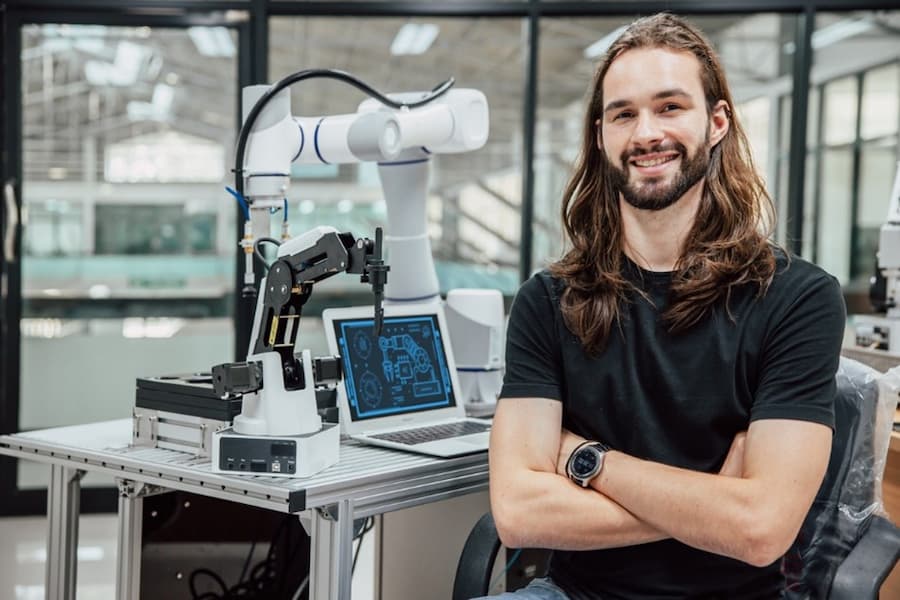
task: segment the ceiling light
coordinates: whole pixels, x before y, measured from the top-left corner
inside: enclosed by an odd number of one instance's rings
[[[121,86],[128,86],[133,84],[137,81],[139,72],[144,59],[148,53],[148,48],[124,41],[118,44],[116,52],[116,56],[110,72],[110,83]]]
[[[594,59],[603,55],[617,38],[627,29],[628,25],[623,25],[599,39],[584,49],[583,56],[587,59]]]
[[[131,317],[123,319],[122,328],[122,336],[126,338],[170,338],[176,335],[183,327],[185,323],[184,319],[170,318],[151,318]]]
[[[219,56],[229,58],[234,56],[236,51],[231,35],[228,29],[224,27],[211,27],[212,34],[217,44],[219,52]]]
[[[205,56],[214,57],[233,57],[236,51],[232,38],[227,28],[223,27],[199,27],[188,27],[188,34],[200,54]]]
[[[391,55],[415,55],[422,54],[428,50],[439,34],[439,27],[434,24],[419,24],[407,23],[400,28],[391,45],[390,49]]]

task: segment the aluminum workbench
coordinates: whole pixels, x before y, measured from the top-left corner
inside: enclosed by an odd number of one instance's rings
[[[110,421],[0,436],[0,454],[47,463],[52,466],[48,494],[49,529],[45,596],[51,600],[73,600],[75,596],[80,480],[86,471],[114,476],[119,489],[116,599],[139,598],[143,497],[168,490],[180,490],[297,515],[306,523],[311,538],[310,597],[314,600],[349,600],[350,594],[353,520],[488,489],[487,456],[485,452],[451,459],[441,459],[361,445],[350,441],[342,441],[339,463],[307,479],[224,475],[211,472],[211,460],[172,450],[132,446],[132,419]]]

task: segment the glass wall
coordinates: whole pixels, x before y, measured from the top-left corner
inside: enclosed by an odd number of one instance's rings
[[[536,127],[535,176],[534,269],[542,268],[560,256],[563,249],[560,222],[561,195],[581,143],[581,126],[593,73],[607,48],[636,16],[624,16],[620,18],[545,18],[541,20],[540,37],[538,121]],[[793,31],[795,17],[788,15],[755,14],[746,16],[697,16],[690,20],[702,29],[717,49],[725,69],[739,115],[751,141],[756,165],[775,193],[779,156],[774,150],[779,147],[778,97],[791,89],[791,65],[783,39]]]
[[[25,26],[22,31],[23,219],[21,391],[18,427],[22,430],[131,416],[135,377],[207,370],[213,364],[230,359],[234,336],[231,303],[234,286],[234,204],[223,188],[232,152],[237,105],[237,41],[235,32],[221,27],[161,28],[50,24]],[[21,462],[19,487],[42,486],[47,478],[30,463]]]
[[[816,247],[808,256],[838,278],[844,287],[851,313],[870,311],[867,295],[870,276],[875,274],[879,229],[886,219],[891,189],[900,156],[898,149],[898,123],[900,119],[900,11],[859,11],[843,13],[818,13],[813,37],[814,63],[811,78],[811,99],[821,97],[821,118],[810,131],[807,171],[813,171],[812,194],[807,190],[808,203],[816,214]]]
[[[22,32],[23,165],[22,394],[18,426],[22,429],[128,415],[135,375],[202,369],[231,355],[233,325],[235,208],[223,185],[230,185],[238,90],[235,32],[218,27],[129,27],[52,25],[27,25]],[[427,222],[442,292],[459,287],[494,287],[511,296],[518,285],[520,247],[528,30],[524,6],[521,17],[272,16],[267,51],[270,82],[302,68],[327,67],[349,71],[384,92],[426,90],[448,77],[486,93],[492,114],[488,146],[469,154],[433,156],[426,205]],[[900,10],[817,13],[809,101],[803,254],[836,275],[850,293],[861,293],[874,269],[874,255],[898,158],[900,110]],[[581,121],[592,73],[606,46],[636,14],[614,16],[540,16],[534,170],[533,269],[541,268],[562,254],[559,200],[580,144]],[[772,190],[780,217],[778,241],[785,242],[795,16],[791,14],[699,15],[690,19],[706,32],[720,53],[759,168]],[[289,219],[294,235],[323,223],[364,236],[389,223],[375,165],[297,167],[289,196]],[[294,114],[312,116],[354,112],[364,95],[335,82],[313,81],[292,88]],[[366,293],[351,277],[334,277],[316,293],[322,304],[347,303],[349,289]],[[287,3],[271,2],[268,10],[283,10]],[[349,12],[351,3],[340,3],[337,12]],[[552,3],[533,3],[539,13]],[[524,2],[509,0],[503,10]]]

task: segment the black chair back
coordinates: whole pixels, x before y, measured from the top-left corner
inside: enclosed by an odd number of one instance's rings
[[[875,428],[879,401],[878,372],[854,360],[842,357],[837,377],[837,396],[835,400],[835,431],[828,470],[815,500],[794,544],[785,556],[782,564],[787,583],[784,597],[789,600],[813,598],[827,598],[837,570],[866,531],[879,507],[876,491],[881,472],[876,472]]]

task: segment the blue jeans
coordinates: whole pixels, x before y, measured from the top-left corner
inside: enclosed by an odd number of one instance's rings
[[[486,597],[472,600],[569,600],[568,596],[548,578],[539,578],[530,582],[528,586],[514,592],[508,592],[495,596]]]

